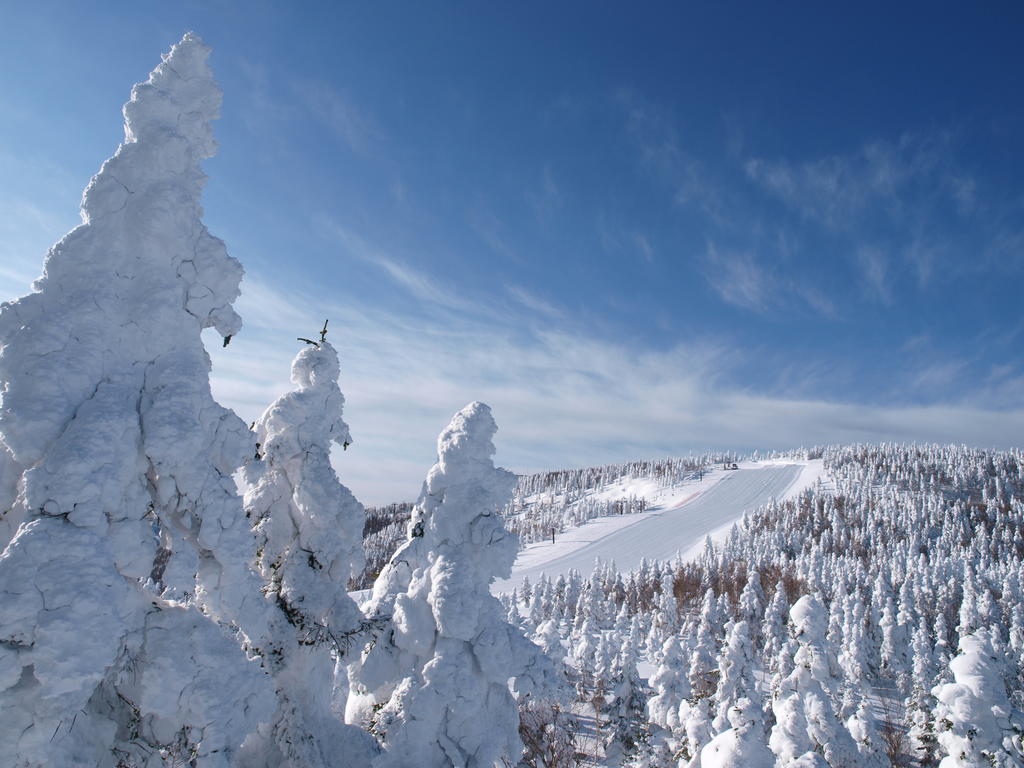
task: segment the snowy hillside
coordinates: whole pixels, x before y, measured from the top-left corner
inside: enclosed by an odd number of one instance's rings
[[[678,555],[699,553],[706,538],[720,536],[747,511],[752,511],[769,502],[799,493],[818,480],[822,473],[822,460],[801,463],[760,464],[743,463],[738,470],[711,469],[704,473],[702,479],[693,478],[666,486],[648,478],[621,478],[606,486],[597,488],[585,498],[634,498],[642,500],[643,511],[632,515],[622,514],[597,518],[555,536],[555,540],[540,541],[529,545],[518,556],[510,579],[494,582],[495,592],[507,592],[525,578],[534,580],[544,572],[553,578],[575,569],[586,576],[593,570],[596,561],[610,562],[623,571],[637,568],[643,560],[669,560]]]
[[[588,573],[596,558],[638,563],[640,558],[665,558],[700,547],[706,535],[719,535],[745,512],[776,498],[792,495],[816,482],[822,473],[821,462],[805,458],[809,455],[820,455],[821,449],[794,452],[782,458],[741,461],[738,471],[721,469],[738,461],[734,454],[711,454],[694,457],[635,462],[580,469],[553,471],[519,476],[512,500],[501,509],[508,531],[516,533],[523,548],[515,564],[516,579],[542,568],[553,574],[574,567]],[[412,504],[398,503],[368,510],[363,536],[367,565],[353,587],[361,590],[369,588],[386,561],[404,540]],[[632,525],[657,518],[661,524],[644,523],[639,530],[630,533],[636,542],[629,546],[620,538],[592,546],[595,542]],[[736,476],[743,479],[682,512],[682,506],[697,499],[721,481]],[[577,559],[547,566],[543,564],[575,553]],[[750,469],[773,468],[770,472],[749,476]],[[500,581],[499,590],[509,589],[509,581]],[[774,471],[783,465],[794,469],[778,473]]]

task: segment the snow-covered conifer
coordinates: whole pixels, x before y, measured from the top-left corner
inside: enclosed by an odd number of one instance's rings
[[[677,630],[679,625],[678,608],[678,604],[674,592],[674,575],[670,570],[663,575],[661,582],[661,587],[658,600],[658,610],[664,622],[664,626],[671,631]]]
[[[522,628],[524,624],[524,620],[518,608],[518,601],[513,600],[509,602],[509,606],[506,612],[506,619],[509,624],[513,626]]]
[[[867,698],[862,698],[856,711],[846,722],[846,727],[853,738],[860,756],[860,765],[864,768],[885,768],[888,761],[880,750],[882,743],[875,718],[868,705]]]
[[[379,768],[415,765],[491,766],[503,756],[516,761],[521,751],[516,705],[506,683],[517,676],[517,691],[526,696],[529,683],[550,684],[555,674],[544,652],[505,622],[500,603],[490,594],[489,585],[496,576],[508,576],[517,551],[516,537],[509,535],[497,510],[509,499],[515,480],[513,474],[493,466],[495,423],[488,406],[476,402],[459,411],[438,439],[438,460],[429,473],[411,518],[407,542],[395,553],[375,583],[373,596],[364,610],[371,617],[393,613],[391,631],[369,646],[350,670],[357,705],[346,714],[349,718],[361,716],[359,703],[386,702],[374,722],[386,750],[374,763]]]
[[[763,640],[763,657],[766,669],[772,672],[776,672],[780,652],[786,640],[786,620],[789,610],[789,604],[783,582],[779,579],[772,598],[764,612],[764,616],[761,626],[761,633]]]
[[[361,537],[365,510],[337,477],[330,463],[331,444],[347,446],[353,441],[342,417],[344,398],[338,386],[339,362],[335,348],[322,337],[319,346],[306,345],[292,362],[291,379],[296,388],[277,399],[254,424],[260,455],[244,468],[245,505],[257,538],[257,562],[267,586],[263,590],[274,609],[267,634],[258,640],[267,667],[273,675],[278,692],[278,712],[245,747],[244,765],[302,768],[333,765],[337,755],[372,755],[373,741],[367,746],[360,730],[339,721],[331,711],[334,657],[345,657],[363,620],[358,608],[346,590],[349,579],[362,570]]]
[[[776,763],[775,757],[766,745],[762,709],[757,704],[746,698],[740,698],[729,707],[727,714],[729,727],[721,732],[702,749],[700,755],[700,768],[773,768]]]
[[[935,765],[939,759],[939,750],[936,734],[934,711],[936,700],[927,689],[922,688],[919,682],[915,682],[911,695],[905,702],[906,712],[905,721],[909,742],[909,751],[923,768]]]
[[[609,712],[612,728],[610,736],[620,750],[626,755],[635,753],[641,745],[645,737],[645,713],[649,689],[640,678],[637,666],[637,654],[628,641],[617,659],[617,673],[610,704]]]
[[[715,696],[715,716],[712,724],[713,732],[720,733],[730,727],[729,711],[741,697],[753,702],[755,707],[760,708],[755,687],[753,650],[749,634],[749,626],[748,621],[742,620],[734,624],[718,657],[719,680]]]
[[[747,621],[749,629],[753,648],[760,647],[761,639],[760,624],[764,617],[765,598],[761,583],[760,577],[757,571],[750,571],[748,579],[740,596],[739,607],[739,619]]]
[[[594,661],[600,632],[589,619],[585,619],[578,632],[574,632],[571,637],[572,641],[571,652],[578,669],[582,672],[587,671],[594,673]]]
[[[709,743],[712,737],[711,729],[712,701],[708,696],[693,701],[685,700],[681,703],[679,710],[679,719],[682,731],[682,735],[680,739],[680,751],[689,768],[700,768],[701,749]]]
[[[827,638],[827,613],[816,596],[806,595],[793,605],[790,614],[793,637],[797,644],[792,671],[781,683],[773,708],[776,719],[768,745],[778,757],[780,766],[786,766],[819,749],[830,768],[856,768],[860,757],[853,739],[836,715],[829,694],[837,685],[837,664]]]
[[[949,666],[952,655],[950,650],[948,625],[944,614],[940,612],[936,617],[934,629],[934,635],[933,656],[937,672],[936,682],[947,682],[951,681]]]
[[[616,681],[616,657],[608,633],[600,632],[597,640],[593,662],[593,687],[598,695],[602,697],[613,687]]]
[[[561,665],[565,659],[565,650],[562,645],[557,622],[555,619],[549,619],[541,623],[534,634],[533,639],[552,660],[557,665]]]
[[[984,624],[978,611],[974,569],[968,563],[964,565],[963,586],[963,593],[959,610],[959,619],[956,629],[957,635],[962,638],[972,633]]]
[[[245,736],[272,713],[274,696],[269,679],[237,644],[264,631],[264,605],[251,564],[254,543],[231,476],[252,452],[251,436],[239,418],[213,401],[209,384],[210,361],[199,334],[212,326],[227,342],[242,326],[233,308],[243,269],[201,222],[202,161],[215,153],[210,122],[218,116],[221,94],[206,63],[210,50],[192,33],[176,44],[124,107],[125,140],[84,190],[81,223],[51,249],[33,293],[0,308],[0,441],[0,495],[10,494],[12,474],[18,474],[18,496],[4,516],[10,541],[0,557],[0,741],[9,764],[58,766],[143,761],[155,753],[208,766],[228,765]]]
[[[685,660],[677,638],[672,635],[662,646],[660,664],[650,679],[650,685],[654,688],[655,694],[648,702],[648,718],[658,725],[675,731],[680,727],[679,714],[680,704],[691,696],[692,692],[686,672]]]
[[[907,627],[898,621],[895,601],[890,595],[885,602],[880,623],[882,638],[880,650],[881,665],[883,673],[896,682],[898,686],[904,693],[908,693],[908,678],[911,660],[907,657],[910,646],[910,638],[907,631]]]
[[[715,636],[715,627],[718,623],[718,605],[713,593],[709,588],[704,599],[696,637],[689,661],[689,678],[694,697],[701,698],[712,695],[716,689],[719,673],[716,657],[717,647]]]
[[[949,663],[955,682],[936,686],[932,693],[938,701],[935,712],[937,739],[945,755],[939,768],[964,768],[990,765],[999,768],[1018,768],[1024,764],[1024,715],[1013,707],[1008,697],[1002,675],[1003,660],[995,653],[989,628],[982,628],[960,638],[960,654]]]

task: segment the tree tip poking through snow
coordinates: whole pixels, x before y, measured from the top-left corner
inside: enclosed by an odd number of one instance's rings
[[[308,345],[301,349],[292,362],[290,380],[297,388],[306,389],[336,386],[340,373],[340,363],[336,350],[329,342],[323,341],[319,347]]]

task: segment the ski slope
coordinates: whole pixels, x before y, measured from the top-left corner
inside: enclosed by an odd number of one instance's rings
[[[820,474],[815,467],[795,463],[778,465],[748,465],[738,470],[720,473],[709,487],[676,503],[653,508],[641,514],[594,520],[570,533],[554,545],[549,542],[535,544],[522,551],[513,567],[511,578],[494,582],[491,589],[494,594],[509,592],[527,576],[532,583],[543,573],[554,578],[575,568],[585,576],[590,574],[597,559],[614,562],[622,572],[637,567],[643,558],[650,560],[667,560],[700,547],[706,537],[725,530],[746,511],[754,509],[776,498],[792,495],[794,486],[808,484]]]

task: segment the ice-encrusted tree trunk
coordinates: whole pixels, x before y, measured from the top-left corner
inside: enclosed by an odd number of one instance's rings
[[[339,362],[335,348],[322,337],[319,346],[305,345],[292,362],[291,379],[295,389],[279,397],[254,424],[259,454],[244,467],[245,506],[256,536],[258,566],[265,583],[264,592],[272,607],[267,634],[255,640],[277,687],[278,707],[275,717],[245,744],[242,765],[263,768],[317,768],[336,765],[341,755],[351,764],[368,764],[376,743],[360,729],[344,724],[331,710],[335,658],[345,659],[350,646],[355,645],[364,618],[346,590],[349,579],[362,571],[363,557],[361,536],[365,514],[362,506],[339,480],[330,462],[331,445],[347,446],[353,441],[342,415],[344,398],[338,386]]]
[[[258,579],[251,569],[252,539],[232,475],[251,451],[250,434],[238,417],[212,400],[209,384],[210,361],[199,334],[210,326],[228,340],[242,324],[233,307],[243,269],[201,222],[202,161],[216,151],[210,123],[217,116],[222,95],[206,63],[210,49],[189,33],[168,54],[124,106],[125,140],[84,190],[81,223],[50,250],[34,292],[0,309],[0,424],[6,493],[15,472],[17,495],[4,514],[8,541],[0,559],[0,733],[5,759],[16,765],[115,765],[177,760],[203,766],[226,766],[247,734],[272,712],[273,690],[257,663],[249,661],[238,644],[263,631],[264,613]]]
[[[363,610],[370,617],[392,615],[391,627],[352,664],[349,721],[367,721],[375,704],[384,704],[371,721],[386,750],[373,764],[378,768],[417,765],[490,767],[504,755],[515,762],[521,751],[516,703],[508,687],[509,678],[517,678],[516,689],[521,699],[530,693],[529,686],[553,684],[554,672],[544,652],[506,622],[500,602],[489,593],[491,580],[509,575],[518,549],[516,537],[507,533],[498,509],[511,497],[515,475],[493,466],[495,423],[488,406],[475,401],[457,413],[438,439],[438,461],[429,472],[410,521],[407,541],[397,550],[374,584],[373,596]]]

